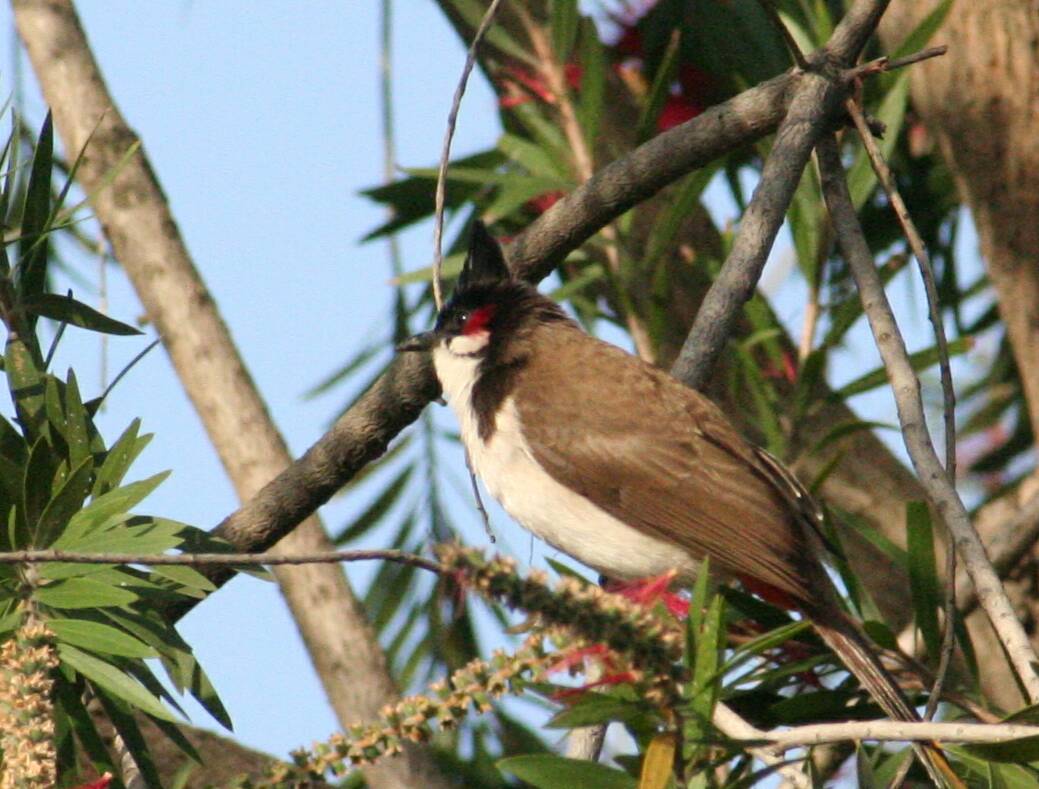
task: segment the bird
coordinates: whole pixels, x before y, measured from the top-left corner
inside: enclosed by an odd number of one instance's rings
[[[429,351],[444,398],[456,416],[471,469],[511,518],[548,544],[613,580],[632,581],[674,573],[678,584],[691,585],[705,556],[713,578],[739,580],[748,591],[801,613],[889,716],[902,721],[921,720],[861,629],[843,610],[821,559],[825,549],[819,508],[791,471],[769,453],[744,439],[715,403],[658,368],[585,332],[558,304],[511,274],[500,246],[480,220],[473,223],[467,255],[451,298],[439,309],[434,327],[397,345],[401,352]],[[937,786],[964,787],[936,744],[916,744],[917,754]]]

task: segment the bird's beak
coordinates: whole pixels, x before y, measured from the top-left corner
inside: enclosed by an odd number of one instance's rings
[[[403,341],[396,346],[397,352],[407,352],[426,351],[432,348],[436,341],[436,335],[434,331],[427,331],[413,336]]]

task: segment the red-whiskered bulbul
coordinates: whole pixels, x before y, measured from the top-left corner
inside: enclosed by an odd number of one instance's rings
[[[751,591],[800,611],[891,718],[913,722],[920,719],[858,626],[842,611],[834,588],[822,564],[818,509],[794,475],[772,456],[744,440],[714,403],[655,367],[584,332],[556,303],[511,276],[500,248],[481,223],[475,224],[466,260],[452,296],[440,312],[434,329],[402,343],[399,350],[430,350],[444,396],[457,417],[472,469],[488,490],[520,524],[555,547],[612,579],[641,579],[676,570],[679,583],[690,584],[704,556],[720,577],[739,579]],[[916,750],[938,785],[962,786],[938,748],[927,743]]]

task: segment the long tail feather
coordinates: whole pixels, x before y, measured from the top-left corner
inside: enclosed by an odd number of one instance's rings
[[[895,720],[910,722],[921,721],[920,716],[910,704],[895,680],[882,664],[875,650],[855,623],[838,610],[827,608],[827,610],[807,612],[820,636],[864,687],[888,716]],[[914,743],[914,750],[936,786],[954,789],[966,789],[965,783],[956,775],[940,747],[934,742]]]

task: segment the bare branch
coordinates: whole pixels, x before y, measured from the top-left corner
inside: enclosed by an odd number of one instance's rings
[[[27,563],[116,564],[124,565],[135,564],[153,566],[271,566],[382,560],[415,567],[437,573],[443,572],[443,567],[439,563],[416,554],[390,549],[378,550],[359,550],[325,551],[305,554],[263,553],[192,553],[170,554],[94,553],[73,552],[58,550],[37,550],[6,552],[0,553],[0,565]]]
[[[850,199],[836,141],[825,137],[818,147],[824,193],[840,248],[858,287],[863,305],[892,386],[904,442],[929,501],[953,534],[956,547],[976,588],[979,601],[986,612],[1031,700],[1039,700],[1039,678],[1033,665],[1037,658],[973,527],[963,504],[937,457],[927,429],[918,379],[911,366],[905,346]]]
[[[1039,727],[1015,724],[988,724],[949,722],[907,722],[879,720],[804,725],[778,731],[760,731],[755,739],[768,740],[767,748],[780,752],[791,749],[839,742],[868,740],[882,742],[925,741],[971,743],[1005,743],[1021,738],[1039,736]]]
[[[672,375],[693,388],[701,388],[728,340],[741,308],[753,295],[766,260],[813,148],[841,98],[841,88],[825,77],[809,73],[804,76],[780,129],[750,203],[740,223],[740,231],[718,277],[706,295],[679,356],[672,368]]]

